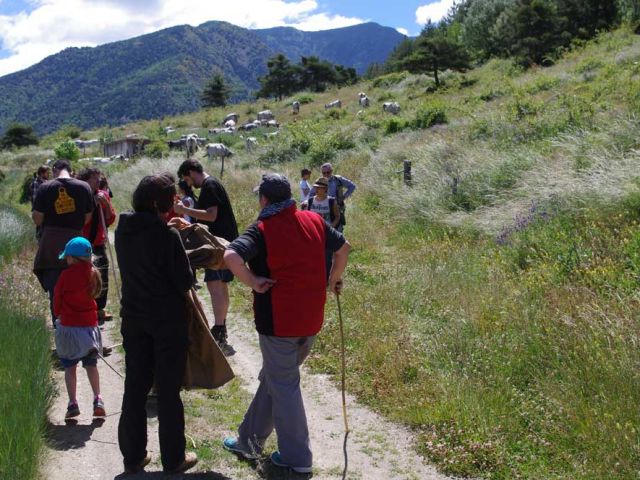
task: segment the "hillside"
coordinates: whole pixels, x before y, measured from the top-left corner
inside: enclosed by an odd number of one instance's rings
[[[296,118],[290,112],[291,97],[279,102],[240,103],[232,107],[245,121],[262,108],[271,108],[283,125],[278,136],[266,137],[257,130],[258,148],[249,152],[238,135],[212,137],[229,145],[236,154],[226,165],[224,177],[241,229],[255,220],[258,206],[252,190],[264,171],[283,172],[296,181],[301,167],[312,166],[314,179],[322,162],[332,161],[336,172],[355,181],[359,188],[348,202],[346,235],[353,246],[341,301],[346,330],[349,391],[388,418],[408,425],[420,436],[415,448],[445,473],[475,478],[596,479],[633,479],[640,470],[640,349],[640,303],[637,291],[640,274],[640,122],[640,37],[623,28],[571,49],[551,67],[525,70],[510,60],[494,60],[463,75],[447,71],[442,77],[444,88],[432,93],[433,78],[401,72],[321,94],[303,93],[307,101]],[[106,166],[119,210],[129,209],[130,194],[141,177],[153,171],[175,171],[185,156],[174,152],[161,158],[142,158],[130,164]],[[217,109],[168,118],[137,122],[112,129],[113,136],[136,132],[164,141],[160,128],[170,123],[185,133],[215,125],[229,109]],[[0,185],[0,198],[15,204],[19,181],[52,153],[32,147],[19,152],[0,154],[0,167],[7,177]],[[339,333],[335,301],[327,304],[326,324],[315,345],[310,368],[335,375],[339,372]],[[234,281],[232,311],[250,314],[250,295]],[[413,162],[413,184],[404,186],[401,172],[404,159]],[[396,116],[382,112],[383,101],[398,101],[402,111]],[[368,92],[372,107],[362,111],[357,102],[358,91]],[[323,104],[340,97],[345,108],[326,111]],[[215,175],[221,165],[203,160],[206,170]],[[206,416],[217,418],[214,407]]]
[[[302,32],[291,28],[283,29],[249,30],[223,22],[208,22],[197,27],[178,26],[131,39],[91,48],[69,48],[23,71],[0,77],[0,132],[12,121],[32,124],[40,134],[51,132],[64,124],[75,124],[83,128],[104,125],[116,125],[139,119],[148,119],[198,110],[202,88],[215,72],[223,73],[233,88],[232,101],[246,99],[259,85],[257,77],[266,73],[266,59],[282,51],[296,63],[302,55],[316,55],[331,62],[355,67],[361,74],[369,63],[382,61],[403,37],[393,29],[372,23],[320,32]]]

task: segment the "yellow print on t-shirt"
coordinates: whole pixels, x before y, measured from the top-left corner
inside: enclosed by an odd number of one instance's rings
[[[60,186],[58,196],[54,203],[55,210],[58,215],[76,212],[75,200],[67,194],[66,189]]]

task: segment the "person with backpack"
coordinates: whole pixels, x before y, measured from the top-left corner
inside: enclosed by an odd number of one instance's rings
[[[356,185],[350,180],[342,176],[333,174],[333,168],[331,163],[324,163],[321,167],[322,176],[328,181],[328,189],[327,193],[329,197],[334,197],[337,201],[340,212],[340,223],[337,229],[342,232],[346,224],[345,215],[345,208],[346,210],[345,200],[351,196],[356,189]],[[309,195],[310,197],[315,195],[315,186],[313,186]]]
[[[341,222],[340,223],[341,214],[336,199],[333,197],[328,195],[328,182],[324,177],[320,177],[315,182],[313,186],[315,190],[315,195],[309,197],[307,201],[301,204],[301,209],[318,213],[325,221],[329,225],[337,229]]]

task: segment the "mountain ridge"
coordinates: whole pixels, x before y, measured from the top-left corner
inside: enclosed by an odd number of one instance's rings
[[[138,119],[158,118],[200,109],[200,94],[205,83],[215,73],[222,73],[233,88],[231,102],[246,99],[259,87],[258,77],[266,74],[266,60],[277,53],[284,53],[293,62],[298,62],[301,56],[318,56],[324,60],[354,68],[361,74],[369,63],[383,61],[404,36],[391,28],[372,23],[316,32],[307,32],[288,27],[254,30],[238,27],[227,22],[209,21],[196,27],[180,25],[132,38],[93,47],[70,47],[24,70],[0,77],[0,94],[4,100],[0,106],[0,132],[11,122],[31,123],[39,134],[48,133],[65,124],[75,124],[84,129],[104,125],[115,125]]]

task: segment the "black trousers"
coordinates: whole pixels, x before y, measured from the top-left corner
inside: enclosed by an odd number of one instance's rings
[[[93,256],[94,254],[93,265],[99,270],[102,282],[102,289],[100,295],[96,300],[98,310],[104,310],[106,306],[108,293],[109,281],[109,263],[104,244],[103,246],[94,246],[93,249]]]
[[[124,458],[125,468],[137,466],[146,457],[147,435],[147,423],[146,400],[154,380],[154,371],[157,392],[160,446],[163,469],[174,469],[183,462],[185,454],[184,414],[180,391],[185,368],[188,341],[186,324],[183,318],[175,321],[158,322],[153,319],[144,320],[123,318],[122,328],[123,344],[125,351],[126,377],[122,408],[118,429],[119,446]]]

